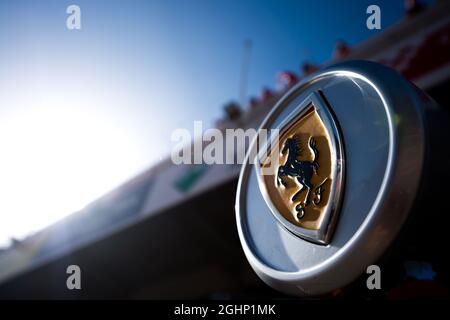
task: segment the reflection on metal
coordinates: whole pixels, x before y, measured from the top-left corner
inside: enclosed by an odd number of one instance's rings
[[[320,93],[316,92],[310,96],[294,110],[280,126],[280,141],[272,141],[271,145],[280,143],[279,164],[276,174],[270,175],[263,175],[260,169],[259,176],[259,185],[268,205],[279,222],[290,231],[298,236],[314,242],[327,244],[331,236],[339,207],[342,191],[344,168],[342,141],[335,121]],[[261,160],[263,168],[269,162],[272,151],[269,146],[266,158]]]
[[[279,129],[280,137],[270,137],[268,143],[258,153],[258,161],[251,162],[249,158],[257,146],[253,143],[248,152],[248,158],[241,171],[236,198],[236,218],[239,235],[244,252],[250,264],[261,279],[271,286],[286,293],[303,296],[323,294],[347,285],[357,278],[369,265],[375,264],[395,240],[410,214],[423,176],[426,131],[424,110],[434,105],[426,96],[396,72],[379,64],[363,61],[352,61],[333,66],[302,80],[279,100],[261,126],[260,130]],[[277,169],[267,176],[265,157],[279,148]]]

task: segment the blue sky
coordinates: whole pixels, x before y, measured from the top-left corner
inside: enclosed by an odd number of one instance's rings
[[[31,78],[37,72],[54,74],[56,70],[67,75],[73,74],[85,81],[101,81],[107,90],[110,81],[113,96],[118,91],[126,92],[131,101],[123,101],[128,105],[112,107],[111,114],[123,114],[130,119],[130,126],[137,134],[148,133],[148,126],[164,132],[158,139],[164,139],[173,126],[190,127],[193,119],[202,119],[209,123],[221,115],[221,106],[227,101],[238,98],[238,83],[243,41],[250,38],[253,43],[248,89],[249,95],[258,95],[263,86],[273,87],[276,72],[286,69],[297,71],[303,60],[322,62],[330,58],[335,41],[340,38],[354,45],[378,32],[367,30],[365,26],[365,10],[369,4],[377,3],[382,8],[382,24],[385,28],[403,16],[403,1],[171,1],[80,1],[2,1],[0,5],[0,37],[3,49],[0,55],[0,66],[13,72],[17,68],[29,69]],[[82,31],[68,31],[65,27],[65,8],[73,2],[82,8]]]
[[[283,69],[297,71],[304,60],[321,63],[330,59],[335,42],[340,38],[354,45],[377,33],[366,28],[366,7],[373,3],[381,7],[383,29],[403,17],[403,1],[245,1],[239,0],[217,1],[82,0],[62,1],[0,1],[0,124],[1,176],[0,190],[11,202],[7,205],[0,204],[0,214],[14,210],[17,217],[28,208],[16,208],[20,199],[27,198],[34,209],[40,206],[42,212],[52,212],[49,221],[90,201],[167,155],[172,145],[170,135],[173,129],[181,127],[193,129],[193,120],[204,120],[207,127],[221,116],[223,103],[238,99],[238,84],[244,39],[251,39],[253,45],[249,75],[248,95],[258,95],[264,86],[275,88],[275,74]],[[80,5],[82,30],[69,31],[66,27],[66,7],[71,4]],[[4,224],[3,234],[15,226]],[[49,206],[55,199],[60,199],[60,205]]]

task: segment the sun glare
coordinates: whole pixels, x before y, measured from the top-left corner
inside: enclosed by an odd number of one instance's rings
[[[105,103],[105,101],[96,101],[90,97],[83,100],[71,97],[70,102],[56,97],[47,98],[33,106],[0,119],[0,193],[2,197],[0,204],[0,246],[7,244],[12,237],[19,239],[50,224],[79,209],[128,178],[139,161],[137,151],[132,139],[128,137],[126,129],[110,116],[96,112],[96,103]]]

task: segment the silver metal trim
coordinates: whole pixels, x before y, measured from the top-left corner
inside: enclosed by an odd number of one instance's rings
[[[283,107],[295,98],[297,93],[326,77],[351,77],[361,79],[372,87],[380,97],[386,115],[389,136],[388,143],[388,157],[379,192],[364,221],[343,247],[320,264],[293,272],[280,270],[265,263],[254,249],[254,243],[249,235],[245,219],[246,213],[246,196],[250,174],[252,169],[248,158],[248,154],[240,173],[235,206],[238,234],[245,254],[251,266],[261,279],[269,285],[285,293],[302,296],[322,294],[344,286],[356,279],[365,270],[367,266],[376,262],[395,239],[407,217],[412,206],[420,183],[425,151],[425,132],[424,107],[434,104],[414,86],[395,71],[379,64],[366,61],[349,61],[329,67],[318,73],[308,76],[284,95],[276,104],[266,119],[279,115],[283,111]],[[402,115],[402,120],[399,124],[393,120],[398,115]],[[260,128],[267,126],[265,120]],[[401,165],[408,162],[408,166]]]

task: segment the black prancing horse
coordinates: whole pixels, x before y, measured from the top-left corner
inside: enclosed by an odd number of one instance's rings
[[[298,159],[302,152],[298,135],[294,135],[293,137],[287,139],[283,147],[282,152],[283,156],[288,151],[288,156],[285,164],[279,167],[277,177],[277,185],[283,184],[283,186],[287,187],[287,183],[282,178],[286,176],[295,177],[302,186],[300,190],[294,194],[291,200],[295,201],[297,198],[306,188],[307,192],[306,198],[304,204],[300,204],[296,206],[296,210],[300,213],[299,218],[303,217],[305,207],[310,203],[310,195],[311,191],[314,187],[311,180],[313,174],[318,174],[317,171],[319,167],[318,158],[319,160],[319,153],[317,149],[315,140],[311,137],[309,139],[309,146],[312,150],[314,154],[314,157],[312,161],[302,161]],[[323,182],[314,192],[316,196],[313,202],[317,205],[321,199]]]

